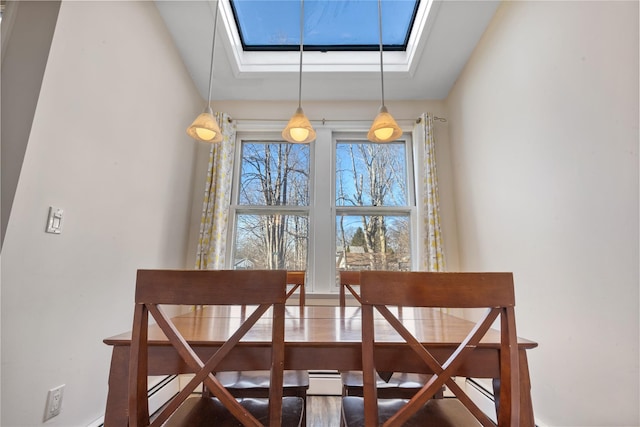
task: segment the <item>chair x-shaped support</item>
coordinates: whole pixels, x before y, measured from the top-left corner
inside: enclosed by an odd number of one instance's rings
[[[495,426],[494,422],[473,402],[452,378],[478,344],[481,339],[490,328],[492,324],[501,313],[502,308],[490,308],[482,319],[474,327],[445,362],[441,365],[435,358],[404,326],[391,312],[386,306],[382,305],[363,306],[363,325],[369,321],[373,325],[373,307],[375,307],[389,323],[400,335],[429,368],[434,374],[431,378],[422,388],[407,404],[407,408],[391,417],[384,425],[385,427],[400,426],[405,422],[442,388],[445,384],[479,421],[485,427]],[[364,336],[364,334],[374,333],[363,328],[363,351],[373,355],[374,336]],[[377,405],[377,399],[365,396],[365,405]],[[368,320],[366,316],[371,316]]]

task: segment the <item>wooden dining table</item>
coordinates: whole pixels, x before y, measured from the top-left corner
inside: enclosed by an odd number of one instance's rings
[[[361,324],[360,307],[310,306],[287,306],[285,320],[285,369],[327,371],[361,370]],[[174,317],[176,326],[202,359],[210,357],[250,313],[252,307],[237,306],[193,307],[188,313]],[[474,323],[437,309],[394,307],[395,312],[404,325],[443,362],[466,335]],[[104,339],[104,343],[112,347],[112,356],[108,383],[109,387],[104,422],[105,427],[127,426],[127,387],[131,333],[127,332]],[[218,370],[269,370],[270,348],[270,320],[266,314],[220,366]],[[424,371],[424,365],[395,331],[381,317],[375,320],[376,334],[376,367],[382,371]],[[459,369],[458,376],[465,377],[499,379],[499,348],[500,336],[498,331],[490,331],[477,348]],[[189,369],[157,327],[149,326],[149,371],[151,375],[163,375],[189,373]],[[534,420],[530,389],[531,388],[526,352],[538,346],[534,341],[518,338],[519,356],[521,412],[521,426],[534,427]],[[494,386],[499,386],[499,381],[494,381]]]

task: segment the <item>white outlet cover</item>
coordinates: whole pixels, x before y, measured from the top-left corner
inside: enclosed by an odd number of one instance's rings
[[[62,405],[63,394],[65,385],[63,384],[48,391],[47,399],[43,421],[46,421],[60,414]]]
[[[63,215],[64,211],[60,208],[50,207],[49,210],[46,231],[47,233],[60,234],[61,232]]]

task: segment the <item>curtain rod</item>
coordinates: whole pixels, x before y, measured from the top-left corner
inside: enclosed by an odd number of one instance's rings
[[[368,122],[371,120],[365,119],[352,119],[327,119],[323,118],[318,120],[310,119],[310,121],[321,122],[323,125],[328,122]],[[245,118],[237,119],[229,118],[228,120],[230,123],[235,120],[236,121],[241,121],[264,122],[285,122],[289,119],[263,119]],[[419,117],[416,119],[396,119],[399,121],[409,121],[414,120],[417,125],[421,122],[421,118]],[[447,119],[435,116],[433,116],[434,121],[447,122]]]

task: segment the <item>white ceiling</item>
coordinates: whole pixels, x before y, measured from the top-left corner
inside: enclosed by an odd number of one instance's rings
[[[415,33],[409,44],[416,49],[408,52],[384,52],[384,84],[385,100],[405,100],[442,99],[446,97],[495,12],[500,1],[471,0],[467,1],[447,0],[436,1],[422,0],[418,20],[423,23],[422,30]],[[299,52],[242,52],[228,0],[221,0],[215,47],[212,95],[213,100],[298,100]],[[381,92],[379,52],[305,52],[303,62],[302,97],[304,101],[349,100],[380,100]],[[214,10],[213,3],[207,0],[187,1],[156,0],[156,4],[188,70],[203,98],[207,98]]]

